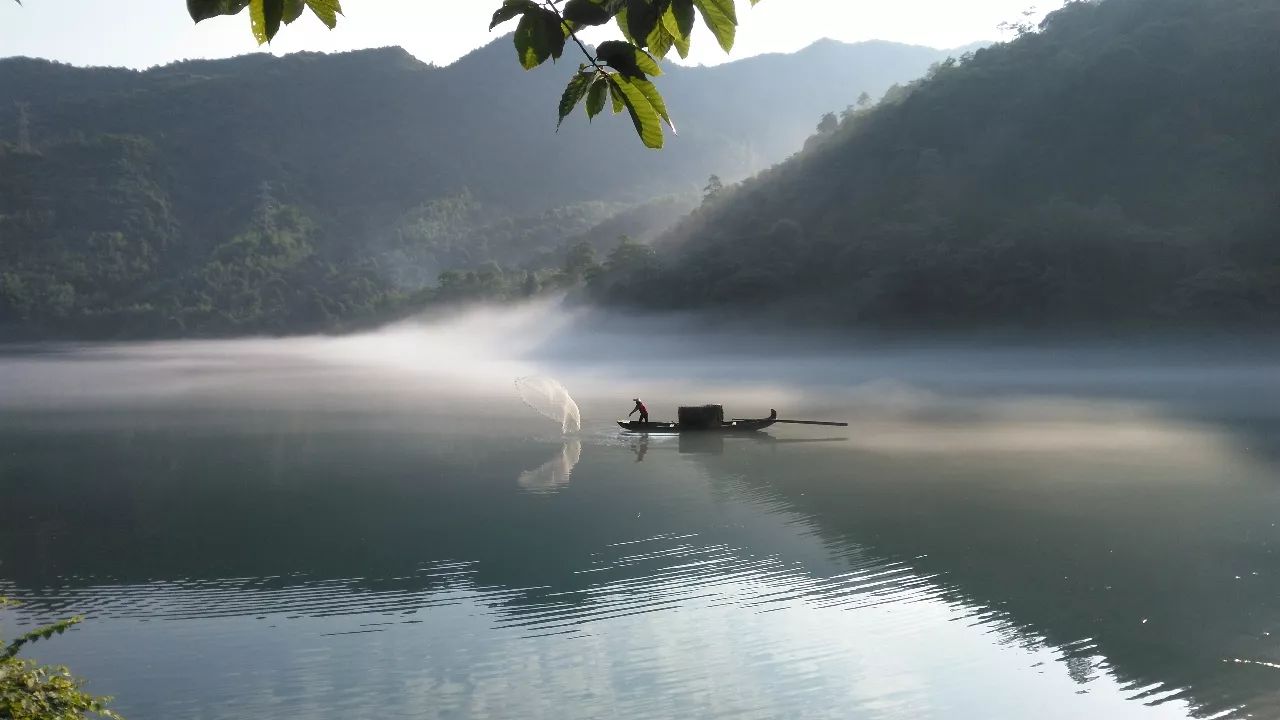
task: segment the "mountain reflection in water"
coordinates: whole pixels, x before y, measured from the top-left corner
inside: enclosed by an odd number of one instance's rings
[[[626,436],[609,424],[628,407],[594,390],[606,381],[562,367],[557,376],[583,389],[584,432],[572,440],[529,420],[515,400],[466,388],[422,411],[413,392],[377,393],[364,373],[300,362],[288,377],[317,391],[238,397],[217,390],[225,372],[264,388],[243,365],[198,370],[177,352],[163,363],[188,368],[188,386],[134,403],[122,397],[40,406],[31,386],[0,407],[0,493],[8,521],[0,527],[0,592],[28,602],[0,616],[8,631],[78,611],[89,621],[35,656],[72,665],[132,717],[348,716],[375,705],[386,716],[939,718],[1271,716],[1280,713],[1279,632],[1277,417],[1261,409],[1276,391],[1255,373],[1239,387],[1214,380],[1212,403],[1136,385],[1128,398],[1083,387],[970,392],[926,377],[815,386],[720,382],[714,397],[745,411],[787,403],[788,412],[850,420],[847,434],[781,427],[755,437]],[[79,357],[34,368],[29,357],[0,361],[0,379],[129,373],[130,362]],[[632,378],[659,408],[691,394],[683,384]]]

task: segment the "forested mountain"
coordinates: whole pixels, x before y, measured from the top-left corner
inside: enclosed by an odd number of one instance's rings
[[[521,266],[540,258],[543,265],[575,238],[603,242],[593,231],[656,234],[685,213],[710,174],[740,178],[795,151],[825,110],[920,75],[946,52],[877,42],[850,46],[826,41],[794,55],[764,56],[713,68],[668,68],[663,89],[681,132],[660,154],[638,147],[628,120],[572,118],[555,133],[555,104],[572,64],[524,72],[513,62],[510,38],[502,38],[447,67],[426,66],[399,49],[184,62],[142,72],[69,66],[21,58],[0,61],[0,330],[11,335],[119,336],[311,331],[380,316],[425,299],[419,291],[446,268],[472,269],[470,292],[500,292],[539,284]]]
[[[593,282],[594,297],[611,302],[689,308],[779,307],[791,317],[877,328],[1001,326],[1022,328],[1221,324],[1275,325],[1280,316],[1280,7],[1274,0],[1106,0],[1071,3],[1018,40],[978,51],[933,69],[927,78],[889,93],[880,103],[832,120],[796,157],[726,192],[682,223],[657,254],[637,253],[629,266],[616,266]]]

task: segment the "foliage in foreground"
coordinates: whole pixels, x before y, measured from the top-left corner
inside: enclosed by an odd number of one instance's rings
[[[46,640],[81,622],[81,618],[75,617],[36,629],[17,638],[0,650],[0,717],[9,720],[79,720],[92,714],[106,718],[120,718],[106,706],[110,698],[94,696],[82,691],[83,681],[74,677],[66,667],[41,665],[31,660],[16,657],[23,647],[39,640]],[[0,607],[15,605],[14,601],[0,596]]]

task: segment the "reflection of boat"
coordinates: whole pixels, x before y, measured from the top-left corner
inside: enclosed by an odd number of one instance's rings
[[[706,406],[706,408],[680,408],[680,420],[676,422],[618,422],[619,426],[626,430],[644,433],[679,433],[696,432],[745,433],[758,431],[769,427],[778,422],[777,411],[773,410],[768,418],[724,420],[720,406]]]
[[[746,446],[767,447],[773,450],[786,445],[847,442],[848,437],[835,437],[792,439],[779,439],[766,432],[749,431],[735,432],[719,432],[649,433],[644,432],[629,434],[629,447],[635,455],[636,462],[643,462],[650,451],[676,451],[682,455],[724,455],[728,447],[737,446],[742,450]],[[652,436],[659,436],[656,440],[651,443]]]
[[[684,455],[723,455],[726,451],[726,446],[743,445],[766,446],[773,450],[785,445],[846,442],[848,438],[836,437],[796,439],[779,439],[766,432],[721,432],[717,433],[680,433],[678,437],[678,453]]]

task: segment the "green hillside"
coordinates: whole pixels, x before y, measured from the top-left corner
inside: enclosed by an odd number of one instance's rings
[[[1280,318],[1280,52],[1280,4],[1266,0],[1110,0],[1070,3],[1034,32],[935,68],[926,79],[892,91],[878,106],[849,114],[828,132],[811,138],[804,152],[709,203],[672,233],[658,256],[598,279],[594,296],[610,302],[685,308],[775,308],[787,316],[867,328],[988,327],[1024,328],[1260,325],[1273,327]]]
[[[396,314],[431,300],[435,278],[446,269],[474,272],[467,293],[504,296],[550,280],[528,277],[525,264],[554,264],[565,247],[597,230],[651,235],[667,228],[691,206],[687,200],[650,203],[651,198],[695,196],[711,173],[740,178],[794,151],[825,109],[921,74],[945,53],[931,49],[881,43],[821,43],[797,54],[764,56],[713,68],[670,68],[663,87],[682,132],[661,154],[639,148],[625,119],[573,120],[555,133],[555,102],[564,83],[565,66],[524,72],[512,61],[509,38],[502,38],[445,68],[426,66],[399,49],[184,62],[142,72],[68,66],[28,59],[0,60],[0,331],[7,336],[96,337],[299,332],[339,328]],[[790,82],[802,67],[806,81]]]

